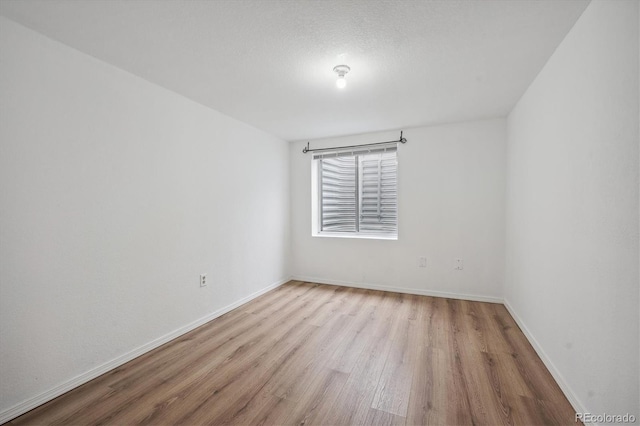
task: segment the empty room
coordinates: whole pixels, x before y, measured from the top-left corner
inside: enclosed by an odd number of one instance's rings
[[[0,425],[501,425],[640,424],[640,0],[0,0]]]

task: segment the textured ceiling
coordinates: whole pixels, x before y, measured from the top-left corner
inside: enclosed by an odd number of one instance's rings
[[[283,0],[137,1],[105,0],[0,0],[0,14],[50,37],[210,107],[289,141],[507,115],[587,5],[586,0],[444,0],[440,1],[364,0],[287,1]],[[343,62],[351,66],[346,90],[337,90],[332,67]]]

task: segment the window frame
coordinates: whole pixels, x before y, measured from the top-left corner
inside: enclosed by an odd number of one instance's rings
[[[362,202],[361,201],[361,165],[362,159],[359,157],[371,154],[376,154],[386,152],[372,149],[364,151],[360,150],[356,150],[350,155],[342,155],[355,157],[355,176],[356,186],[355,195],[356,211],[355,213],[356,231],[332,231],[322,230],[322,179],[321,162],[324,158],[315,158],[313,155],[311,160],[312,188],[311,195],[312,201],[312,236],[317,237],[346,238],[366,239],[389,240],[397,240],[399,233],[399,201],[398,184],[399,170],[398,166],[399,162],[397,145],[393,145],[395,149],[391,150],[395,156],[396,166],[395,175],[396,209],[395,232],[380,232],[360,231]],[[379,179],[382,179],[382,174],[379,174]],[[380,190],[379,194],[380,198],[382,193]]]

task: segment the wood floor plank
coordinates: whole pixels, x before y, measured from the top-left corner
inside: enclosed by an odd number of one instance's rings
[[[485,330],[486,334],[485,336],[487,348],[487,352],[496,354],[498,353],[511,354],[514,348],[509,343],[503,336],[503,325],[495,311],[495,304],[488,303],[484,303],[479,306],[479,312],[484,319],[486,327]]]
[[[353,291],[352,303],[347,309],[347,314],[353,316],[354,316],[363,311],[363,307],[364,309],[371,304],[369,302],[371,298],[372,290],[354,288]]]
[[[452,342],[451,323],[449,317],[449,311],[448,307],[449,299],[430,297],[422,297],[423,301],[421,305],[422,309],[422,318],[419,318],[423,324],[428,341],[426,342],[428,346],[444,349],[450,349]]]
[[[144,402],[132,413],[125,412],[119,417],[114,419],[116,424],[125,421],[128,415],[136,422],[141,418],[150,423],[166,422],[167,424],[185,422],[191,417],[197,420],[203,411],[206,411],[209,406],[218,402],[228,400],[228,395],[234,393],[234,384],[243,381],[247,383],[254,379],[252,375],[261,370],[263,366],[273,364],[278,357],[291,348],[289,342],[273,340],[265,337],[265,333],[256,332],[253,337],[237,348],[233,353],[216,363],[200,365],[183,370],[183,376],[167,382],[146,393]],[[290,328],[292,333],[289,338],[303,341],[315,328],[297,328]]]
[[[282,310],[291,305],[295,305],[300,302],[309,301],[312,296],[320,293],[318,284],[306,283],[300,283],[294,291],[286,292],[275,295],[269,299],[267,303],[259,303],[255,306],[248,308],[248,312],[267,318],[271,315]],[[278,288],[286,287],[284,285]],[[260,300],[260,298],[254,300]]]
[[[343,330],[344,336],[334,351],[329,361],[328,367],[342,372],[349,373],[353,370],[366,347],[376,327],[377,322],[372,320],[368,314],[364,313],[355,316],[350,329]]]
[[[542,400],[523,397],[519,398],[525,408],[518,413],[526,413],[524,418],[521,424],[546,425],[552,426],[557,425],[582,424],[581,422],[575,422],[575,415],[572,410],[568,410],[560,404],[547,400]]]
[[[169,411],[161,419],[170,424],[205,424],[214,423],[217,418],[231,416],[245,405],[247,400],[252,398],[270,378],[281,372],[282,361],[294,355],[318,331],[317,327],[306,325],[291,330],[291,334],[285,339],[274,341],[262,346],[240,362],[231,359],[225,368],[213,371],[207,380],[203,380],[198,387],[184,397],[184,402],[189,404],[188,408],[177,412]]]
[[[509,388],[510,394],[531,398],[535,397],[525,379],[521,374],[515,361],[512,354],[500,353],[487,353],[485,356],[489,358],[488,363],[498,376],[498,380],[504,384],[508,384]]]
[[[401,316],[399,321],[394,324],[395,328],[393,333],[392,344],[384,368],[377,386],[372,405],[373,408],[403,417],[407,417],[407,412],[410,392],[414,375],[413,367],[416,362],[417,353],[412,346],[415,344],[418,332],[418,328],[414,320],[405,319]]]
[[[300,359],[300,352],[306,350],[315,341],[315,337],[327,331],[308,323],[309,312],[313,313],[322,307],[331,296],[328,291],[306,300],[302,299],[297,302],[307,309],[295,309],[296,315],[286,317],[283,324],[288,324],[288,330],[294,331],[298,328],[307,327],[310,331],[301,337],[295,334],[282,341],[283,345],[270,347],[269,353],[263,353],[258,356],[267,358],[262,364],[252,364],[243,368],[235,375],[221,380],[226,385],[217,390],[215,397],[210,399],[209,404],[200,406],[186,417],[180,418],[179,422],[186,421],[192,423],[198,423],[202,422],[220,424],[231,423],[235,417],[245,412],[248,406],[255,404],[255,399],[262,396],[261,391],[273,378],[287,377],[287,366],[291,364],[292,360]],[[226,407],[213,413],[209,410],[212,405]],[[290,349],[278,356],[277,347],[283,349]]]
[[[222,344],[213,345],[214,351],[219,357],[223,357],[219,363],[206,370],[204,377],[200,377],[200,370],[181,365],[164,373],[172,378],[185,372],[193,372],[196,378],[182,377],[180,381],[186,385],[169,391],[159,388],[149,393],[147,397],[151,399],[165,395],[163,400],[154,404],[146,404],[154,412],[136,413],[151,422],[171,419],[171,414],[166,414],[167,408],[175,409],[176,401],[184,407],[188,407],[188,401],[183,403],[182,400],[196,401],[203,398],[209,391],[208,387],[193,386],[192,383],[207,382],[216,383],[217,387],[212,390],[213,396],[207,398],[210,403],[223,397],[217,394],[223,389],[225,395],[233,391],[227,385],[248,375],[250,371],[255,371],[254,361],[266,358],[265,352],[272,351],[271,355],[279,354],[275,348],[287,347],[285,344],[276,345],[288,336],[289,339],[298,339],[302,330],[299,325],[306,315],[306,310],[294,306],[288,311],[288,315],[276,324],[268,328],[264,322],[257,323],[251,322],[252,327],[245,329],[232,340],[224,339]],[[202,358],[198,358],[192,365],[198,365],[202,362]],[[192,358],[186,357],[187,362],[193,362]],[[173,400],[172,404],[166,403]]]
[[[301,282],[292,282],[292,284],[296,284],[297,288],[293,286],[281,286],[272,291],[265,294],[261,297],[254,299],[243,305],[238,310],[244,312],[258,315],[275,304],[290,300],[294,292],[298,294],[302,293],[300,290],[305,287],[310,290],[313,286],[311,285],[306,285]]]
[[[320,407],[332,404],[338,397],[348,378],[348,374],[325,368],[316,371],[313,378],[309,378],[304,390],[300,389],[300,396],[296,402],[290,400],[290,412],[281,424],[302,425],[316,423]]]
[[[285,420],[291,411],[293,403],[289,401],[270,395],[265,404],[253,413],[250,421],[246,423],[242,422],[236,423],[234,424],[245,424],[259,426],[284,425]]]
[[[450,396],[454,396],[448,390],[453,376],[451,372],[452,365],[447,362],[446,352],[441,349],[425,344],[426,339],[420,339],[425,335],[419,335],[417,342],[420,346],[417,359],[413,366],[413,379],[407,413],[407,425],[448,424],[447,417]]]
[[[282,366],[283,372],[267,385],[271,393],[281,398],[296,402],[300,400],[309,385],[320,372],[325,370],[332,354],[340,342],[340,331],[347,327],[352,318],[346,315],[341,315],[332,319],[332,323],[319,330],[295,356],[290,358],[286,364]]]
[[[416,295],[412,294],[407,296],[410,298],[410,305],[411,307],[409,319],[413,320],[422,321],[424,320],[425,313],[425,309],[427,305],[428,298],[424,296]]]
[[[469,407],[472,417],[473,423],[491,425],[503,424],[502,410],[498,408],[499,404],[496,400],[496,396],[492,391],[491,381],[484,371],[482,350],[484,346],[478,338],[478,333],[475,332],[475,319],[468,313],[466,301],[458,301],[450,305],[456,308],[451,310],[453,323],[455,329],[453,350],[456,355],[457,367],[461,373],[467,395]]]
[[[370,319],[378,323],[375,332],[370,336],[367,346],[363,351],[357,362],[356,367],[350,374],[348,380],[336,401],[330,406],[322,407],[317,417],[320,424],[364,424],[369,413],[376,389],[392,344],[393,323],[388,321],[387,314],[393,307],[393,303],[385,303],[381,299],[381,309],[377,311],[378,318]]]
[[[501,323],[502,336],[512,349],[512,356],[522,377],[526,382],[529,390],[533,393],[533,397],[537,400],[544,401],[557,401],[568,404],[567,400],[560,388],[544,365],[531,345],[513,319],[502,305],[494,306],[494,309],[497,314],[496,318]]]
[[[404,417],[400,416],[383,411],[372,408],[369,411],[364,423],[368,425],[391,426],[405,426],[407,419]]]
[[[340,307],[344,305],[344,299],[350,294],[346,287],[336,287],[329,293],[329,297],[325,299],[324,303],[308,318],[309,323],[318,326],[323,326],[332,318],[340,314]]]
[[[217,384],[213,391],[216,395],[230,384],[243,378],[251,377],[250,372],[257,375],[261,372],[267,374],[271,363],[273,363],[286,355],[291,356],[297,352],[302,343],[306,342],[315,333],[319,332],[319,328],[304,323],[309,311],[314,311],[322,302],[322,298],[318,298],[315,302],[311,301],[301,301],[290,310],[286,316],[280,316],[278,322],[273,324],[267,322],[264,329],[252,331],[238,337],[238,341],[235,346],[236,350],[225,358],[221,371],[221,376],[211,380]]]
[[[372,425],[561,424],[574,423],[573,409],[513,319],[502,305],[334,286],[292,281],[9,422],[16,425],[120,425],[124,424],[159,425],[245,425]]]

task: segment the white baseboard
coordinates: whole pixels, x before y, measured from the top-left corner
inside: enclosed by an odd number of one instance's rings
[[[286,278],[268,286],[235,302],[171,332],[90,370],[52,388],[34,397],[17,404],[10,408],[0,412],[0,424],[7,422],[65,393],[152,350],[224,314],[289,281],[292,278]]]
[[[533,335],[529,330],[510,304],[506,298],[503,303],[507,310],[520,328],[525,336],[529,341],[536,352],[555,380],[570,403],[576,413],[586,413],[588,412],[578,398],[559,371],[545,352]]]
[[[494,303],[503,303],[503,299],[498,297],[466,294],[445,292],[412,288],[407,288],[387,286],[363,283],[352,282],[314,277],[302,276],[294,276],[292,278],[293,280],[317,283],[359,288],[366,289],[411,294],[447,298],[474,301]]]

